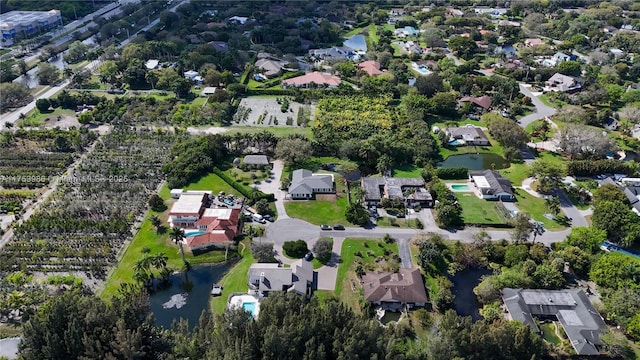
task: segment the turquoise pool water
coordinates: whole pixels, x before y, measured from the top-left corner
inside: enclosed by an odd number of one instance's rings
[[[243,302],[242,305],[243,309],[248,312],[251,313],[252,316],[255,316],[256,303],[254,302]]]
[[[468,185],[460,184],[454,184],[452,185],[451,186],[452,190],[456,190],[460,191],[467,190],[467,191],[471,189],[470,188]]]
[[[457,140],[450,141],[448,144],[453,146],[464,145],[467,143],[465,141],[460,139],[455,139]]]
[[[419,66],[421,67],[417,67],[419,68],[416,70],[422,74],[427,75],[431,73],[432,72],[425,67]]]
[[[185,236],[195,236],[204,234],[207,232],[201,231],[186,231],[185,234]]]

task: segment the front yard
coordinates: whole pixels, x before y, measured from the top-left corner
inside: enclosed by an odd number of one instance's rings
[[[345,217],[345,210],[347,206],[347,199],[346,194],[339,194],[335,200],[289,200],[284,203],[287,214],[291,217],[301,219],[316,225],[326,224],[330,225],[337,224],[349,224]]]
[[[341,260],[338,269],[336,281],[335,295],[343,302],[357,311],[361,311],[360,302],[362,291],[360,284],[360,280],[356,274],[356,268],[360,263],[365,271],[390,271],[395,266],[399,266],[398,247],[396,242],[388,244],[378,239],[360,239],[346,238],[343,243],[340,256]]]
[[[458,201],[463,210],[462,214],[465,224],[503,224],[507,221],[496,209],[497,202],[484,200],[477,197],[474,193],[468,192],[456,192],[455,194]]]

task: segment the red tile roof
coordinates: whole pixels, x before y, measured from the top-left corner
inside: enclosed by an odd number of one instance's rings
[[[379,75],[383,73],[380,69],[380,63],[376,61],[369,60],[358,64],[358,67],[364,71],[369,75],[372,76]]]
[[[339,77],[322,73],[317,71],[282,81],[283,85],[288,86],[302,86],[314,83],[318,85],[322,85],[326,84],[330,86],[336,86],[340,84],[341,80]]]
[[[232,209],[229,219],[221,219],[217,217],[210,217],[206,216],[196,221],[195,225],[198,230],[202,226],[206,226],[206,229],[202,229],[207,233],[199,235],[187,237],[187,244],[190,248],[197,247],[212,243],[227,242],[233,241],[233,240],[238,234],[238,225],[241,211],[238,209]]]

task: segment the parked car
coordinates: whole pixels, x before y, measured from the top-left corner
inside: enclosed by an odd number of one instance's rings
[[[267,222],[266,221],[262,215],[258,214],[253,214],[252,217],[253,220],[255,221],[263,224]]]
[[[333,227],[334,230],[345,230],[345,229],[344,225],[340,224],[335,224]]]
[[[274,218],[270,215],[266,214],[268,215],[265,215],[263,216],[265,220],[269,221],[270,222],[274,222]]]
[[[314,257],[312,252],[308,252],[306,255],[305,253],[304,260],[309,261],[313,260]]]
[[[329,225],[323,224],[320,226],[321,230],[332,230],[332,227]]]

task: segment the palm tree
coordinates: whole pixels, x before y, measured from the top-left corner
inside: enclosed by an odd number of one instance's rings
[[[157,254],[151,258],[151,262],[156,269],[161,269],[166,268],[168,259],[168,257],[164,252],[160,252],[162,253]]]
[[[69,68],[70,67],[65,67],[63,70],[63,75],[66,77],[70,77],[74,74],[73,69]]]
[[[171,231],[170,236],[174,243],[182,243],[183,239],[184,241],[185,235],[184,230],[181,229],[181,228],[174,227]]]
[[[161,220],[160,219],[157,215],[152,215],[150,219],[151,224],[157,229],[159,228],[161,224]]]

